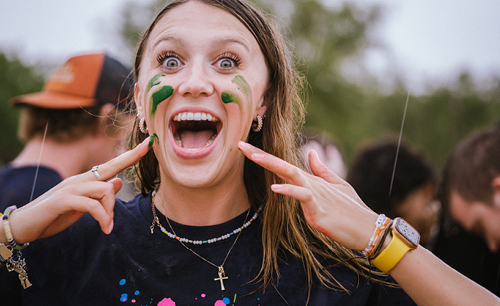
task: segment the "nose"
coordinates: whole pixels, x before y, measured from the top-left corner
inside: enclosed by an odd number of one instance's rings
[[[201,95],[210,96],[214,92],[214,88],[211,80],[209,75],[209,71],[201,64],[193,64],[185,70],[185,75],[181,76],[183,79],[179,86],[179,94],[184,95],[190,95],[194,97],[203,96]]]

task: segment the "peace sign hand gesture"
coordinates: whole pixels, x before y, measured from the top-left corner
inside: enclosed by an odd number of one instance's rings
[[[35,200],[11,213],[9,219],[12,232],[17,243],[31,242],[37,239],[52,236],[62,231],[74,223],[88,212],[98,221],[104,233],[109,234],[113,228],[113,220],[115,199],[114,195],[122,188],[122,181],[118,178],[114,178],[118,173],[137,162],[147,153],[149,148],[148,143],[150,139],[146,140],[133,149],[99,166],[97,173],[90,171],[66,179]],[[6,243],[3,228],[0,228],[0,242]]]
[[[308,157],[312,175],[286,162],[247,143],[240,142],[239,147],[246,157],[275,174],[286,182],[286,184],[275,184],[270,187],[274,192],[290,196],[300,201],[306,220],[313,227],[339,243],[350,249],[363,250],[368,244],[371,235],[375,228],[375,222],[378,215],[365,205],[352,187],[322,164],[314,150],[310,152]]]

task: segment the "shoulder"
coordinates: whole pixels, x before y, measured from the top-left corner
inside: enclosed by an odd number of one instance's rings
[[[62,177],[54,170],[50,168],[42,166],[38,167],[32,166],[15,167],[8,165],[3,168],[0,172],[0,210],[3,210],[7,207],[13,205],[20,207],[26,204],[31,200],[39,196],[62,181]]]

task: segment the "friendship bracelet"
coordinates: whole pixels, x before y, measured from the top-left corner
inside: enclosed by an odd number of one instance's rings
[[[8,243],[13,249],[17,250],[21,250],[28,246],[29,244],[27,243],[20,245],[16,242],[13,236],[10,225],[9,220],[8,220],[10,215],[12,211],[16,210],[18,208],[14,205],[9,207],[4,211],[4,212],[2,216],[3,223],[5,235],[7,239]]]
[[[385,240],[387,236],[391,230],[391,227],[393,222],[391,219],[388,224],[386,226],[380,240],[379,240],[374,249],[371,255],[368,256],[368,259],[371,260],[377,257],[380,253],[384,244]]]
[[[390,219],[385,216],[384,214],[380,214],[378,217],[377,221],[375,223],[376,227],[369,241],[368,245],[362,253],[366,258],[370,257],[372,254],[375,247],[380,240],[380,234],[386,227],[390,220]]]

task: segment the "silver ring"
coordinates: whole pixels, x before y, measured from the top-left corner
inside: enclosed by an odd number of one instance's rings
[[[98,172],[98,166],[94,166],[91,170],[91,172],[93,172],[96,176],[99,181],[102,181],[101,177]]]

